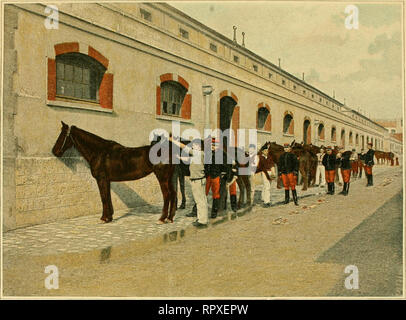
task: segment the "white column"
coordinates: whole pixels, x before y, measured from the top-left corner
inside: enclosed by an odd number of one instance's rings
[[[203,128],[207,129],[210,129],[210,97],[211,93],[215,90],[209,85],[203,85],[202,88],[203,94],[205,98],[205,127]]]

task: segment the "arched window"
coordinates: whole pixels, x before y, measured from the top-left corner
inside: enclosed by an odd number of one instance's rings
[[[76,52],[72,52],[56,56],[56,96],[71,99],[85,100],[95,102],[100,102],[99,92],[100,87],[106,68],[101,63],[89,56]]]
[[[161,75],[158,79],[156,97],[156,115],[165,115],[170,116],[181,117],[185,119],[191,119],[191,103],[192,95],[187,93],[189,89],[189,85],[181,76],[170,73]]]
[[[353,143],[353,134],[351,131],[349,134],[349,144],[352,145]]]
[[[333,126],[331,130],[331,141],[335,142],[336,140],[336,128]]]
[[[180,112],[183,101],[186,95],[187,90],[180,84],[174,81],[167,81],[162,83],[161,84],[161,106],[162,114],[169,115],[173,115],[180,116]]]
[[[325,138],[325,129],[324,124],[320,123],[318,127],[318,136],[320,140],[324,140]]]
[[[283,132],[284,134],[288,134],[293,135],[294,133],[294,124],[293,115],[290,113],[286,112],[283,121]]]
[[[355,137],[355,143],[357,147],[359,144],[359,137],[358,132]]]
[[[257,129],[269,131],[271,130],[270,115],[270,111],[265,107],[261,107],[259,108],[258,109],[258,114]]]

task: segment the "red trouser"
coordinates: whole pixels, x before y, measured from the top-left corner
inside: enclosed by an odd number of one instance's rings
[[[335,177],[335,170],[327,170],[325,171],[326,181],[328,183],[334,183]]]
[[[354,175],[357,174],[358,174],[358,163],[354,161],[351,165],[352,167],[352,171]]]
[[[343,182],[346,183],[350,182],[351,169],[341,169],[342,176],[343,178]]]
[[[206,196],[207,196],[211,188],[212,194],[212,198],[215,199],[219,199],[220,197],[220,177],[212,178],[209,175],[206,180]]]
[[[289,174],[281,174],[281,176],[284,186],[285,190],[289,190],[289,187],[291,190],[295,190],[295,187],[297,183],[297,176],[292,173],[287,173]]]
[[[237,194],[236,181],[234,181],[229,187],[229,192],[230,196],[235,195]]]
[[[372,166],[369,166],[365,165],[365,170],[366,174],[372,175]]]

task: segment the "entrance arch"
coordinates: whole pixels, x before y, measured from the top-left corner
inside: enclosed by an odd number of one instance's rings
[[[345,129],[342,129],[341,134],[341,138],[340,143],[341,147],[345,148]]]
[[[237,141],[237,131],[239,128],[239,106],[237,106],[238,98],[231,92],[225,90],[220,93],[220,99],[218,103],[218,108],[217,127],[223,132],[228,129],[233,129],[234,137],[233,141],[229,140],[230,145],[236,145]],[[226,146],[227,141],[230,137],[228,136],[224,136],[223,141],[223,146]]]
[[[305,118],[303,125],[303,143],[306,144],[311,144],[311,123],[309,119],[307,118]]]

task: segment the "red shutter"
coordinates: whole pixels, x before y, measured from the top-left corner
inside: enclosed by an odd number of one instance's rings
[[[102,80],[99,91],[100,105],[103,108],[113,109],[113,74],[109,73],[105,73]]]
[[[159,86],[157,86],[156,93],[156,115],[160,115],[161,113],[161,87]]]
[[[186,94],[186,95],[183,101],[181,108],[181,117],[184,119],[191,119],[191,98],[192,98],[191,94]]]
[[[294,121],[292,118],[289,126],[288,133],[293,135],[294,133]]]
[[[48,100],[55,100],[56,94],[56,64],[55,59],[49,59],[48,57],[48,82],[47,84],[48,86],[47,91],[48,89],[47,95],[48,93]]]
[[[265,124],[264,129],[265,131],[269,131],[270,133],[271,129],[271,114],[268,114]]]
[[[307,129],[307,139],[306,143],[309,144],[311,144],[311,125],[309,125]]]

